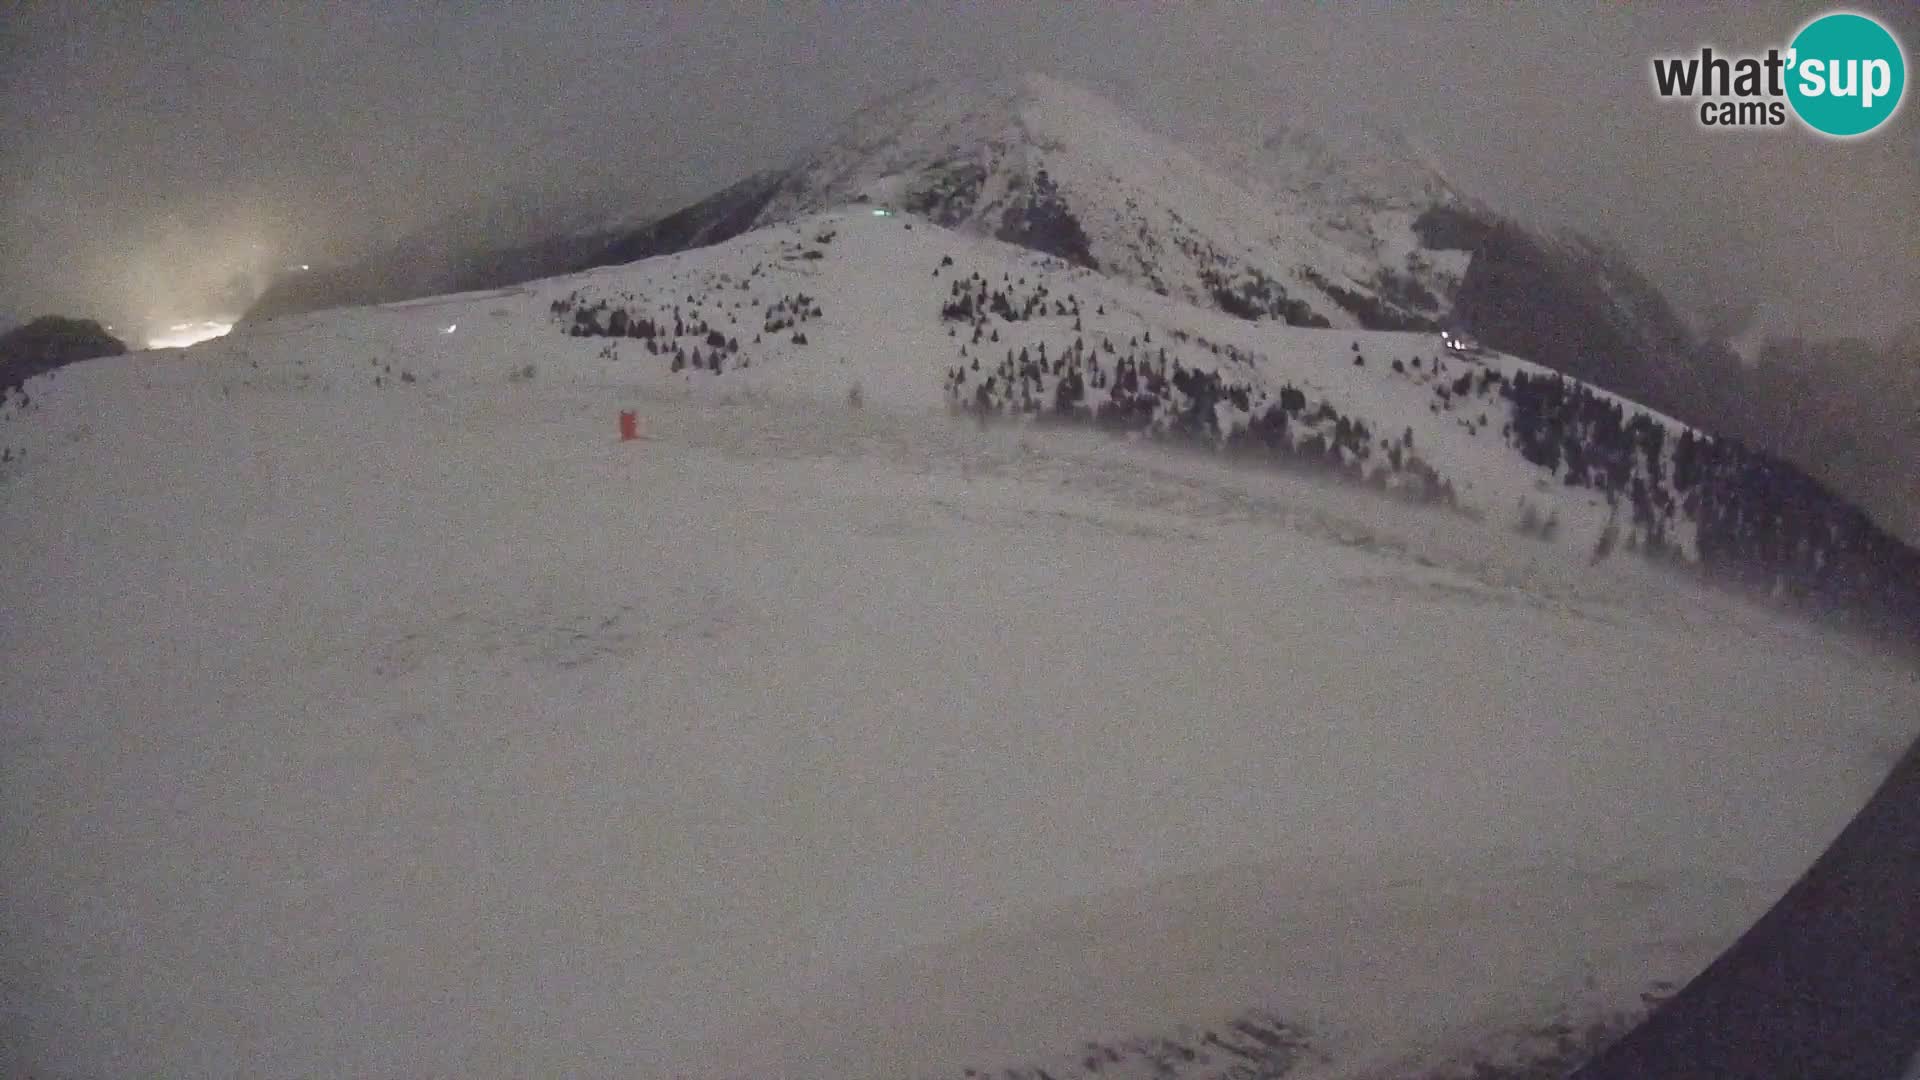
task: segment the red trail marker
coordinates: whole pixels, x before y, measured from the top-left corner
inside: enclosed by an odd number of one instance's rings
[[[639,438],[636,412],[624,410],[619,413],[619,429],[621,441],[631,441]]]

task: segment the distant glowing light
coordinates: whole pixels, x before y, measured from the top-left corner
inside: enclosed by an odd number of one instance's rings
[[[450,324],[441,331],[445,334],[451,334],[455,332],[457,328],[457,324]]]
[[[306,271],[310,270],[310,265],[302,263],[299,267],[302,271]]]
[[[230,332],[233,326],[232,322],[213,320],[174,323],[162,331],[149,337],[146,344],[149,349],[185,348],[198,343],[223,336]]]
[[[872,210],[872,215],[876,217],[884,217],[891,216],[890,211],[880,208],[876,208]]]

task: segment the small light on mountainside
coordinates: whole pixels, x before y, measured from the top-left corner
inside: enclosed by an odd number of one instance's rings
[[[233,322],[214,320],[200,320],[170,324],[165,330],[148,337],[146,344],[149,349],[185,348],[198,343],[223,336],[230,332],[233,326]]]
[[[891,212],[885,209],[880,208],[876,208],[872,211],[872,215],[876,217],[886,217],[891,216]]]
[[[453,334],[457,329],[457,324],[450,324],[441,331],[445,334]]]

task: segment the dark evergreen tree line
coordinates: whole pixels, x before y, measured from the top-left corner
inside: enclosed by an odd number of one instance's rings
[[[1882,628],[1920,629],[1920,555],[1877,527],[1865,513],[1834,495],[1796,466],[1752,449],[1736,439],[1696,435],[1691,429],[1672,440],[1663,426],[1640,413],[1627,420],[1621,404],[1560,376],[1528,376],[1514,378],[1506,392],[1513,404],[1510,439],[1527,460],[1553,470],[1570,486],[1589,486],[1606,494],[1612,503],[1629,505],[1642,542],[1656,552],[1668,548],[1677,513],[1696,522],[1699,562],[1710,575],[1778,593],[1784,599],[1819,608],[1853,611]]]

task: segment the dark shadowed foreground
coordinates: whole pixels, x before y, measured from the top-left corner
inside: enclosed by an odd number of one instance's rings
[[[1914,744],[1870,802],[1810,870],[1745,936],[1641,1027],[1575,1075],[1581,1080],[1653,1080],[1664,1077],[1899,1077],[1920,1046],[1920,743]]]

